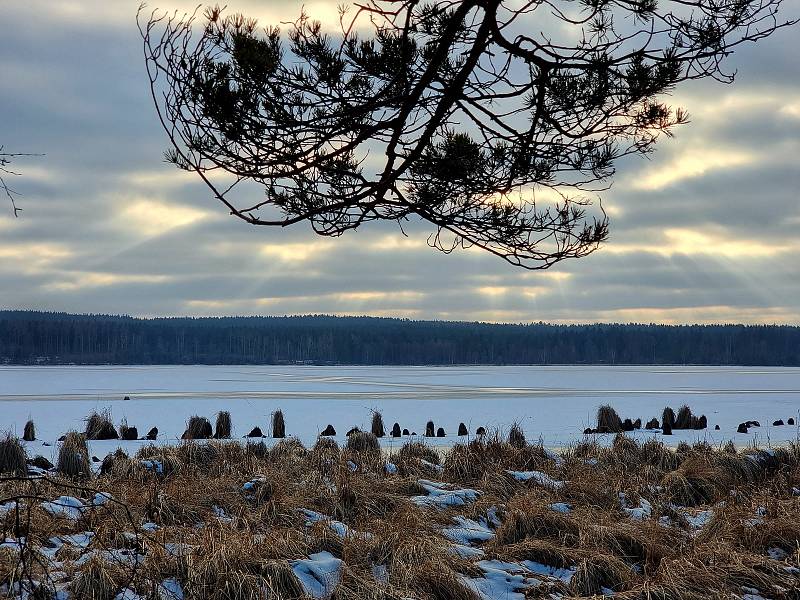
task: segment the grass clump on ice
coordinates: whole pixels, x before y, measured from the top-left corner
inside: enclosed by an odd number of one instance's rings
[[[33,420],[28,420],[25,425],[23,435],[23,440],[27,442],[36,441],[35,425]]]
[[[597,422],[597,431],[601,433],[617,433],[622,431],[623,427],[623,422],[614,408],[609,405],[603,405],[598,408],[596,420]]]
[[[87,440],[105,440],[120,439],[117,431],[112,422],[110,410],[106,409],[99,412],[93,412],[87,417],[84,435]]]
[[[0,436],[0,474],[25,475],[27,471],[26,454],[25,450],[17,437],[8,432]]]
[[[212,427],[210,421],[205,417],[194,415],[187,422],[186,429],[182,437],[183,439],[192,440],[210,439],[213,434]]]
[[[217,415],[215,426],[214,439],[230,439],[232,434],[232,421],[230,412],[226,411],[220,411]]]
[[[272,437],[280,439],[286,437],[286,428],[284,416],[282,410],[278,410],[273,413],[272,418]]]
[[[63,441],[60,446],[56,466],[58,472],[68,477],[75,478],[87,478],[91,476],[91,471],[86,436],[77,432],[73,431],[67,433]]]

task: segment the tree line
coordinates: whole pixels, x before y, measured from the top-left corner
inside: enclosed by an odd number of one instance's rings
[[[429,321],[367,317],[341,317],[321,315],[278,317],[159,318],[16,311],[0,311],[0,364],[276,364],[299,363],[381,365],[516,364],[682,364],[800,366],[800,327],[763,325],[670,325],[618,324],[560,325],[541,323],[517,324]]]

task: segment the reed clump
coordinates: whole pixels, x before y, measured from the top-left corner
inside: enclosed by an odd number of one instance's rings
[[[22,476],[27,473],[27,458],[25,449],[18,438],[8,432],[0,436],[0,473]]]
[[[87,478],[91,476],[91,471],[86,435],[73,431],[67,433],[63,441],[60,446],[56,466],[57,471],[63,475],[73,478]]]

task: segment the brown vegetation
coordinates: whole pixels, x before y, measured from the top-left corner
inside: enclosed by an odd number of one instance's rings
[[[89,440],[103,440],[118,439],[118,435],[111,419],[110,411],[106,409],[100,412],[92,412],[86,420],[85,437]]]
[[[35,425],[32,420],[28,420],[25,425],[23,435],[23,440],[28,442],[35,441],[36,437],[35,430]]]
[[[294,571],[295,561],[326,551],[342,561],[333,598],[345,600],[412,597],[425,600],[478,598],[472,583],[485,575],[478,561],[495,560],[518,564],[525,577],[540,583],[518,591],[531,598],[591,596],[613,591],[623,598],[729,598],[742,595],[743,585],[769,598],[794,598],[800,591],[796,569],[800,568],[800,508],[793,490],[800,488],[800,445],[768,451],[684,444],[677,453],[653,439],[643,443],[619,434],[608,448],[593,442],[578,443],[556,454],[537,444],[513,445],[495,433],[452,448],[442,460],[436,449],[415,441],[386,457],[372,432],[353,432],[343,450],[332,439],[321,436],[310,451],[294,438],[281,439],[271,450],[265,443],[187,441],[175,446],[144,446],[133,459],[120,450],[107,456],[91,487],[111,493],[122,505],[90,511],[78,522],[54,518],[34,502],[27,536],[35,546],[55,537],[91,531],[96,535],[87,549],[66,546],[56,553],[65,582],[75,598],[114,598],[126,587],[145,598],[159,598],[158,586],[166,579],[177,579],[188,598],[229,599],[261,598],[265,589],[274,597],[299,599],[308,595]],[[447,533],[455,517],[471,519],[490,532],[489,539],[471,542],[483,555],[461,557]],[[437,508],[418,503],[428,492],[426,480],[477,492],[473,501]],[[142,560],[135,571],[107,557],[123,551],[138,551]],[[0,482],[0,498],[26,493],[32,489],[17,481]],[[64,481],[70,494],[85,500],[94,496],[87,482]],[[557,577],[523,570],[527,560],[561,572]],[[61,449],[85,449],[84,437],[72,432]],[[30,572],[44,580],[43,566],[31,562]],[[516,472],[539,472],[539,478],[516,478]],[[120,526],[128,510],[135,526]],[[0,586],[7,564],[0,554]],[[347,529],[337,528],[325,517],[339,520]]]
[[[24,475],[27,471],[26,453],[24,448],[17,437],[11,435],[11,433],[7,433],[2,437],[0,437],[0,474],[3,473],[15,475]]]
[[[272,438],[286,438],[286,430],[284,416],[281,410],[276,410],[272,417]]]
[[[86,436],[73,431],[67,433],[59,449],[58,457],[56,467],[57,471],[67,477],[80,478],[85,478],[91,476],[91,471]]]

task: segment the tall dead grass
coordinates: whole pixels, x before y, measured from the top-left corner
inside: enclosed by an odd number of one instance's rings
[[[272,416],[272,438],[286,438],[286,429],[284,416],[282,410],[276,410]]]
[[[0,437],[0,473],[24,476],[27,472],[27,458],[25,450],[18,438],[7,432],[4,436]]]
[[[91,476],[91,470],[87,444],[85,435],[72,431],[66,434],[64,439],[60,446],[56,466],[58,472],[68,477],[75,478],[87,478]]]
[[[105,409],[99,412],[93,412],[86,418],[85,437],[89,440],[103,440],[120,439],[112,421],[110,410]]]

